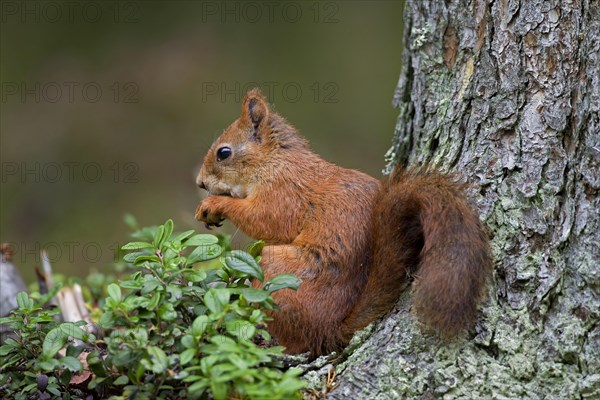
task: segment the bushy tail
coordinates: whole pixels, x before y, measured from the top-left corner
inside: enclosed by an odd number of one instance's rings
[[[400,293],[410,282],[410,277],[414,276],[413,309],[420,320],[444,338],[454,337],[473,324],[476,314],[477,306],[483,295],[487,280],[491,272],[492,261],[487,235],[475,211],[469,206],[464,193],[464,187],[449,176],[432,170],[421,172],[414,170],[396,171],[385,183],[376,203],[373,219],[373,260],[367,284],[357,305],[346,319],[341,330],[341,340],[347,342],[354,332],[381,316],[397,301]]]

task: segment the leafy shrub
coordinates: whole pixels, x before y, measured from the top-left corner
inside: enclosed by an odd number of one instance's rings
[[[17,300],[18,308],[12,312],[13,316],[0,318],[0,323],[8,323],[15,333],[15,337],[7,338],[4,345],[0,349],[0,395],[10,395],[6,398],[26,399],[37,393],[40,386],[47,395],[40,398],[48,398],[52,395],[57,396],[66,391],[73,373],[82,372],[83,364],[76,358],[83,350],[83,346],[77,346],[74,340],[82,340],[92,344],[95,338],[79,327],[86,323],[57,323],[54,316],[60,312],[56,310],[44,310],[41,306],[56,294],[56,290],[48,295],[40,298],[31,298],[24,292],[17,294]],[[56,360],[55,355],[70,341],[64,357]],[[50,372],[50,376],[44,375]]]
[[[278,289],[298,289],[299,280],[292,275],[280,275],[258,287],[251,287],[249,280],[264,281],[264,275],[257,261],[262,245],[258,242],[247,252],[228,249],[227,241],[212,235],[196,234],[192,231],[175,234],[170,220],[163,225],[138,231],[135,236],[138,241],[126,244],[122,249],[130,251],[122,259],[136,270],[125,279],[107,286],[108,297],[104,299],[98,323],[107,332],[101,340],[88,333],[82,323],[56,323],[52,317],[57,312],[42,309],[40,304],[23,293],[19,295],[19,308],[0,322],[9,322],[17,335],[17,339],[7,341],[0,351],[0,394],[24,398],[37,394],[77,398],[78,394],[70,385],[72,375],[83,371],[81,352],[86,351],[86,363],[94,374],[86,389],[102,397],[147,399],[154,398],[257,398],[295,398],[304,385],[295,369],[282,370],[282,348],[264,346],[271,336],[264,329],[268,319],[265,310],[274,310],[276,306],[270,294]],[[54,356],[68,343],[66,353],[61,359]],[[206,270],[196,267],[197,263],[220,267]]]

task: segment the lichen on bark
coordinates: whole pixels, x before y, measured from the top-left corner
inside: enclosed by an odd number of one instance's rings
[[[373,328],[371,336],[338,367],[337,388],[329,396],[334,399],[357,398],[393,399],[400,398],[556,398],[600,398],[600,77],[600,2],[593,0],[569,1],[513,0],[473,1],[409,0],[405,5],[402,69],[392,104],[400,110],[392,147],[386,156],[388,173],[396,165],[434,163],[444,170],[459,172],[473,186],[469,194],[490,231],[495,262],[495,272],[488,300],[483,306],[477,326],[464,338],[448,344],[420,332],[410,312],[410,292],[404,293],[396,308]]]

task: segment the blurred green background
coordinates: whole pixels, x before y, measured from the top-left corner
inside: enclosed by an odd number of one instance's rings
[[[28,282],[33,279],[33,267],[40,264],[39,248],[47,248],[55,271],[82,277],[91,270],[101,271],[112,264],[117,244],[127,242],[129,229],[122,220],[125,213],[135,214],[140,225],[155,225],[173,217],[177,229],[205,230],[192,216],[202,193],[193,182],[205,151],[222,130],[237,117],[244,90],[259,84],[277,111],[282,114],[309,139],[314,150],[332,162],[379,176],[384,165],[383,155],[390,146],[396,115],[390,103],[400,70],[402,25],[402,1],[293,1],[289,2],[143,1],[2,1],[0,72],[2,84],[0,125],[2,170],[0,212],[0,241],[14,243],[14,261]],[[242,246],[248,241],[228,223],[219,231],[233,233]]]

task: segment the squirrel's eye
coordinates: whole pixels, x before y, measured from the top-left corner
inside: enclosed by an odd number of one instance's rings
[[[230,147],[225,146],[218,149],[216,155],[217,153],[217,161],[222,161],[228,158],[232,153],[232,151]]]

